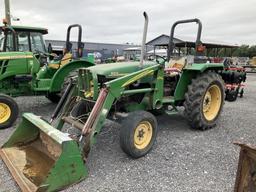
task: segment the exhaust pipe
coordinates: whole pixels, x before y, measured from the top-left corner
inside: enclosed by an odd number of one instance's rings
[[[141,50],[140,65],[141,69],[143,65],[144,55],[145,57],[145,48],[146,40],[148,25],[148,16],[146,12],[143,12],[143,15],[145,19],[144,25],[143,36]]]

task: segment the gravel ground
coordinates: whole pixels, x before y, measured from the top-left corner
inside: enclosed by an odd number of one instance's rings
[[[97,143],[93,148],[90,155],[88,164],[90,172],[89,177],[85,180],[64,190],[65,192],[82,191],[154,191],[182,191],[186,192],[191,191],[196,191],[203,192],[232,191],[234,186],[237,165],[239,152],[239,148],[231,143],[236,140],[243,141],[247,143],[256,144],[255,113],[256,115],[256,75],[248,74],[247,86],[244,98],[239,98],[235,103],[227,102],[225,103],[223,112],[218,124],[215,128],[204,132],[200,131],[191,130],[182,115],[182,110],[180,115],[168,116],[160,116],[158,119],[160,129],[158,134],[157,141],[153,149],[149,154],[142,158],[135,160],[130,159],[127,155],[122,152],[119,146],[119,125],[109,121],[107,121],[102,131],[98,137]],[[43,97],[23,97],[17,99],[22,112],[30,111],[48,119],[55,106]],[[5,191],[9,191],[13,192],[20,191],[2,161],[0,159],[0,192]],[[0,131],[0,144],[2,145],[13,132],[14,128],[3,130]]]

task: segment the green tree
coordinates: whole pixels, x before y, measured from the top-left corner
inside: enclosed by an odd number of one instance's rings
[[[249,57],[253,57],[256,56],[256,45],[254,45],[250,47],[248,51],[249,53]]]

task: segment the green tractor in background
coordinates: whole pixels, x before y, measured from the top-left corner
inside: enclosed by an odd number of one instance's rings
[[[16,120],[19,112],[18,105],[12,97],[23,96],[44,95],[53,102],[58,102],[62,91],[66,84],[65,82],[67,77],[79,68],[91,66],[93,65],[93,58],[82,58],[84,44],[81,42],[82,34],[82,26],[75,24],[68,27],[67,33],[66,46],[63,52],[63,56],[59,57],[50,53],[52,49],[50,45],[47,52],[43,36],[48,33],[47,29],[42,28],[15,26],[8,26],[6,23],[5,26],[0,27],[0,31],[2,35],[0,41],[0,112],[0,129],[10,127]],[[70,41],[70,33],[72,28],[78,28],[78,35],[77,48],[72,51],[72,44]]]
[[[79,69],[78,77],[71,79],[52,116],[51,122],[55,119],[55,127],[38,116],[25,112],[21,123],[10,138],[1,148],[0,155],[23,191],[55,191],[82,180],[88,176],[87,161],[90,150],[102,128],[106,118],[114,120],[121,119],[120,138],[120,145],[124,152],[133,158],[138,158],[147,154],[152,148],[157,136],[158,129],[157,120],[153,114],[164,113],[171,115],[178,112],[177,107],[183,106],[189,123],[193,129],[205,130],[214,127],[220,115],[224,103],[225,93],[224,83],[220,74],[224,67],[223,63],[199,63],[192,62],[185,58],[177,58],[173,56],[174,48],[173,38],[175,27],[180,24],[194,22],[198,24],[198,31],[196,43],[196,56],[201,54],[202,44],[200,40],[202,27],[200,20],[196,19],[177,21],[172,27],[167,60],[159,56],[154,62],[143,62],[144,54],[142,50],[140,62],[106,64]],[[144,51],[148,22],[148,15],[144,12],[145,22],[142,49]],[[62,127],[65,123],[71,125],[67,131]]]

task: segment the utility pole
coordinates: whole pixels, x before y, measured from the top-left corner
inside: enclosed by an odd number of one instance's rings
[[[9,0],[5,0],[5,15],[8,25],[11,25],[11,17],[10,8],[10,4]]]

